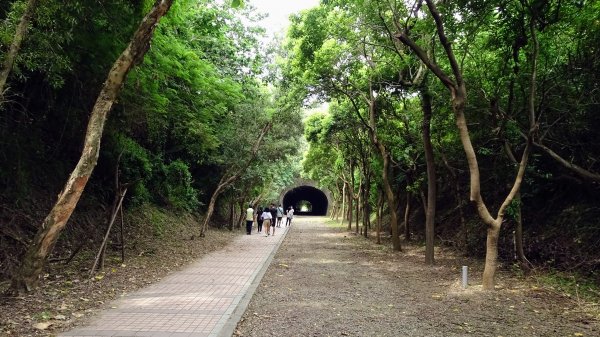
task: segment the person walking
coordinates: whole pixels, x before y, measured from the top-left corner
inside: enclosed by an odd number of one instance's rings
[[[273,202],[270,206],[269,210],[272,216],[271,225],[271,229],[272,227],[273,231],[272,235],[276,234],[275,233],[275,223],[277,215],[277,210],[274,203]]]
[[[283,215],[284,215],[284,209],[283,209],[281,204],[279,204],[279,205],[277,208],[277,212],[276,214],[277,218],[276,223],[276,227],[281,227]]]
[[[246,211],[246,229],[247,235],[251,235],[252,228],[254,220],[254,210],[252,207],[252,205],[249,205],[248,209]]]
[[[288,209],[286,216],[286,227],[289,226],[291,226],[291,223],[293,218],[294,210],[292,206],[291,205]]]
[[[267,207],[265,207],[261,215],[262,220],[266,230],[266,235],[264,236],[269,236],[270,234],[270,230],[271,220],[273,219],[272,215],[270,211]]]
[[[263,222],[262,214],[263,212],[263,208],[259,206],[256,214],[257,220],[257,232],[260,233],[262,232]]]

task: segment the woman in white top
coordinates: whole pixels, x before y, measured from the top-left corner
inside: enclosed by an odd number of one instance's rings
[[[261,217],[263,220],[263,224],[265,227],[267,233],[266,237],[270,235],[270,227],[272,218],[272,214],[271,213],[267,207],[265,207],[263,213],[262,212]]]
[[[287,212],[286,219],[286,227],[291,225],[292,220],[293,218],[294,210],[292,206],[290,206]]]

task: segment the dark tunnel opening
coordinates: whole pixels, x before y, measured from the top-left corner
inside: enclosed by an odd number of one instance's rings
[[[294,206],[294,213],[300,215],[312,215],[323,216],[327,214],[328,206],[328,199],[324,192],[317,188],[309,186],[299,186],[287,192],[283,198],[283,205],[286,210],[290,206]]]

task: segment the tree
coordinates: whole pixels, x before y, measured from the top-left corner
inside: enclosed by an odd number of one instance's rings
[[[22,261],[21,268],[14,278],[11,287],[16,292],[30,291],[35,287],[42,272],[46,259],[76,206],[97,162],[103,130],[106,119],[128,73],[133,66],[141,62],[149,47],[155,29],[161,17],[167,13],[174,0],[157,0],[138,28],[129,44],[116,61],[109,73],[91,113],[81,157],[59,196],[58,200],[42,224]]]
[[[3,64],[0,70],[0,105],[4,100],[5,86],[9,75],[12,70],[14,64],[22,43],[26,35],[30,19],[37,5],[37,0],[28,0],[26,4],[18,24],[10,46],[8,51],[5,55]]]
[[[421,97],[423,116],[422,127],[424,151],[426,160],[427,170],[427,180],[428,184],[426,208],[426,222],[425,226],[426,236],[426,244],[425,263],[431,265],[434,263],[434,237],[435,233],[434,226],[436,206],[436,180],[435,161],[433,155],[433,148],[431,140],[431,134],[430,129],[432,114],[432,97],[425,81],[421,88]]]
[[[230,186],[242,176],[255,159],[265,136],[272,126],[272,123],[267,123],[260,132],[257,138],[249,152],[249,154],[245,159],[240,159],[240,157],[236,157],[236,160],[241,161],[239,166],[226,171],[221,177],[214,192],[212,193],[206,214],[200,232],[200,236],[204,237],[206,231],[212,215],[214,211],[217,199],[224,190]]]
[[[499,208],[496,217],[492,216],[481,195],[480,174],[476,155],[470,137],[464,112],[467,101],[467,91],[461,70],[450,41],[447,37],[441,15],[437,7],[432,1],[426,0],[426,4],[429,10],[431,17],[435,21],[436,32],[452,70],[453,78],[447,75],[437,62],[427,55],[426,51],[416,44],[410,36],[410,27],[406,27],[395,36],[413,51],[448,89],[451,95],[452,106],[461,141],[468,161],[470,174],[470,200],[474,203],[480,217],[487,226],[486,262],[483,277],[483,288],[487,290],[493,290],[498,251],[498,238],[500,229],[506,210],[519,190],[523,177],[529,156],[532,137],[535,130],[535,97],[536,75],[537,43],[534,39],[534,47],[532,53],[532,68],[530,82],[529,117],[530,127],[527,144],[523,152],[512,188]],[[535,39],[534,19],[532,19],[530,28],[532,33],[532,38]]]

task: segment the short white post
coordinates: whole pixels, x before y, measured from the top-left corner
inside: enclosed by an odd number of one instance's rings
[[[468,267],[466,266],[462,266],[462,288],[465,289],[467,288],[468,282]]]

